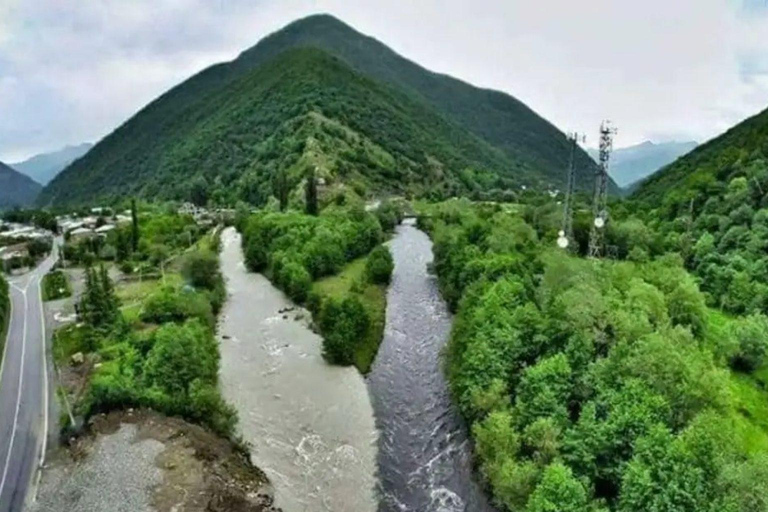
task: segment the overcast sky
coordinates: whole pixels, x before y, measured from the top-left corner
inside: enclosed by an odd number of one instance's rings
[[[233,58],[267,34],[300,17],[319,12],[331,13],[425,67],[512,94],[564,130],[586,132],[592,146],[600,120],[610,118],[618,128],[617,147],[647,140],[706,140],[745,118],[768,107],[768,0],[464,0],[129,0],[0,0],[0,160],[11,162],[64,145],[99,140],[159,94],[208,65]]]

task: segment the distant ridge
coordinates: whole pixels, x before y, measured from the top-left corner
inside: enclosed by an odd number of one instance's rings
[[[56,151],[39,154],[21,162],[8,164],[9,166],[33,179],[42,185],[46,185],[60,172],[78,158],[84,155],[94,145],[90,143],[83,143],[78,145],[70,145]]]
[[[620,187],[624,188],[632,185],[672,162],[679,157],[693,150],[698,144],[692,141],[684,142],[675,142],[655,143],[646,141],[640,144],[614,150],[611,156],[610,175]],[[590,156],[596,160],[599,152],[595,149],[587,149]]]

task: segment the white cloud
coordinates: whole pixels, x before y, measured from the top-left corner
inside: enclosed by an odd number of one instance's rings
[[[762,9],[757,0],[646,0],[642,2],[607,0],[468,1],[446,0],[348,2],[343,0],[108,0],[90,2],[3,0],[0,6],[0,159],[11,161],[45,149],[102,137],[160,93],[210,64],[232,58],[270,32],[302,16],[327,10],[428,68],[511,93],[564,130],[579,130],[592,136],[602,118],[611,118],[619,128],[618,145],[635,143],[647,138],[704,140],[768,106],[768,47],[763,43],[768,32],[768,9]]]

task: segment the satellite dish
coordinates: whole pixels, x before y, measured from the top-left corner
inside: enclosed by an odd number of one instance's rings
[[[557,240],[557,244],[561,249],[565,249],[568,247],[569,243],[568,239],[564,236],[560,236]]]
[[[603,228],[605,225],[605,220],[601,217],[596,217],[594,221],[594,223],[595,227],[599,228]]]

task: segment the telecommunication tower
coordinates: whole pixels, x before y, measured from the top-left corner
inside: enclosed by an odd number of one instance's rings
[[[609,179],[608,174],[610,156],[613,146],[613,137],[616,133],[616,129],[612,127],[610,121],[604,121],[600,126],[599,160],[596,175],[593,202],[593,221],[590,232],[588,257],[598,258],[603,254],[605,229],[608,221],[607,192]]]
[[[568,168],[567,185],[564,202],[563,211],[563,219],[562,228],[558,234],[557,245],[563,249],[572,249],[574,243],[573,230],[573,197],[575,185],[576,173],[575,161],[577,144],[579,137],[579,133],[570,133],[568,137],[570,148]]]

